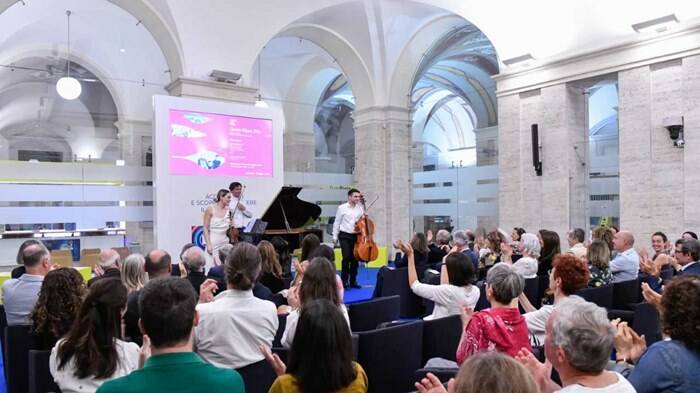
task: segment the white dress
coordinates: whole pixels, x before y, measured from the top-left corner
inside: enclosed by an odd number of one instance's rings
[[[214,260],[214,264],[217,265],[221,264],[218,257],[218,250],[225,245],[229,243],[229,240],[226,233],[230,227],[230,216],[228,213],[223,217],[216,217],[213,211],[210,222],[209,229],[209,239],[211,243],[212,255]]]

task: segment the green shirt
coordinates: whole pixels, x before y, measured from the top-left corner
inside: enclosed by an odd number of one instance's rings
[[[245,393],[244,383],[239,373],[233,370],[218,368],[202,361],[200,357],[192,352],[183,352],[155,355],[150,357],[146,362],[143,368],[135,371],[126,376],[106,382],[98,389],[97,393],[131,393],[152,392],[175,393],[202,392],[213,393],[219,392],[232,393]]]

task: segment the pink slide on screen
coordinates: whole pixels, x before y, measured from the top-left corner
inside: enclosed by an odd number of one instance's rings
[[[271,120],[229,115],[170,109],[169,113],[170,171],[171,175],[181,175],[273,177],[273,141]]]

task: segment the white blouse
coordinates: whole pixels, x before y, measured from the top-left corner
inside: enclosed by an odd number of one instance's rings
[[[295,334],[300,314],[298,310],[292,310],[288,315],[286,321],[285,330],[281,339],[281,343],[283,347],[287,348],[291,348]],[[346,320],[350,329],[350,322],[348,313],[344,303],[339,306],[341,312]]]
[[[412,291],[420,297],[433,301],[435,304],[432,314],[423,318],[426,320],[436,319],[453,315],[457,315],[461,314],[462,307],[466,306],[473,309],[478,301],[480,296],[480,290],[474,285],[470,285],[466,287],[461,287],[449,284],[433,285],[421,283],[415,280],[411,287]]]
[[[140,349],[138,345],[131,342],[127,342],[117,339],[115,344],[118,355],[118,361],[116,371],[111,377],[103,379],[97,379],[93,377],[79,379],[75,374],[76,369],[74,359],[71,359],[62,369],[58,370],[57,351],[58,347],[65,339],[60,339],[52,349],[49,361],[49,368],[55,382],[59,387],[63,393],[94,393],[104,382],[125,376],[138,368],[139,362],[139,353]]]
[[[537,277],[538,267],[538,261],[531,257],[523,256],[514,263],[513,267],[518,274],[522,275],[525,279]]]

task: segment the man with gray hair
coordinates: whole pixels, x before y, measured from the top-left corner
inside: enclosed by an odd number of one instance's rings
[[[98,257],[98,262],[94,269],[95,276],[88,281],[88,287],[92,285],[97,280],[103,278],[121,278],[121,258],[118,252],[113,249],[102,249]]]
[[[200,286],[206,279],[204,268],[206,261],[204,251],[198,247],[189,247],[182,255],[182,261],[187,273],[186,279],[190,282],[199,297]]]
[[[585,231],[580,228],[576,228],[568,232],[567,237],[568,242],[570,249],[566,252],[572,254],[580,258],[585,258],[587,254],[587,247],[583,244],[585,240]]]
[[[51,268],[51,260],[50,253],[42,243],[32,244],[22,250],[21,256],[26,272],[18,278],[9,280],[4,283],[2,287],[2,298],[8,325],[17,325],[29,323],[28,317],[33,309],[38,297],[44,278]]]
[[[475,252],[469,247],[469,239],[468,234],[462,230],[458,230],[453,232],[453,245],[455,249],[451,250],[460,252],[468,256],[476,272],[478,269],[478,265],[479,259]]]
[[[433,238],[431,229],[427,233],[427,239],[429,243],[428,246],[429,250],[428,257],[428,264],[432,265],[441,262],[444,257],[450,250],[450,246],[449,244],[451,236],[448,230],[442,229],[437,232],[434,238]]]
[[[573,294],[559,303],[547,322],[544,348],[547,360],[559,374],[563,387],[561,388],[549,378],[550,365],[539,363],[532,354],[521,351],[517,359],[531,370],[537,381],[542,382],[548,386],[541,386],[541,391],[573,393],[591,392],[595,391],[617,393],[635,393],[634,387],[619,373],[605,370],[614,346],[615,330],[608,319],[606,310]]]

